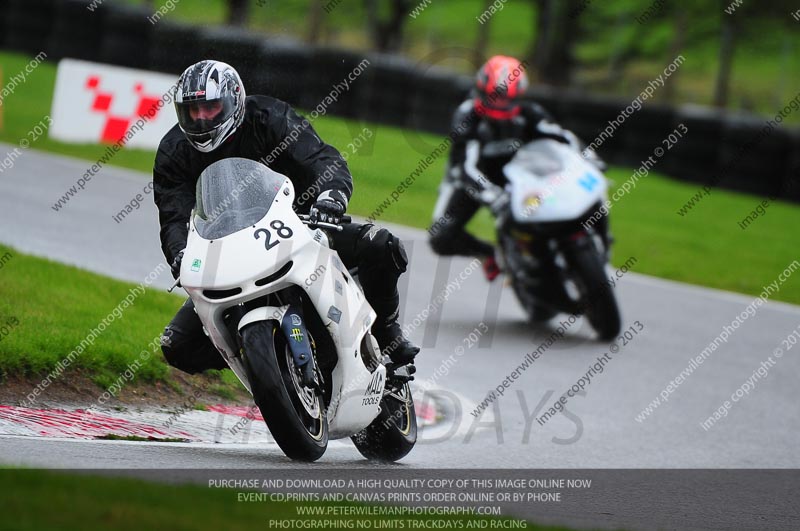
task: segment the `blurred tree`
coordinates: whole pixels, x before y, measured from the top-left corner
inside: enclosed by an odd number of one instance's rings
[[[731,83],[735,54],[738,43],[745,36],[749,28],[754,28],[757,33],[763,22],[770,21],[773,27],[780,27],[788,22],[788,14],[793,5],[792,0],[772,0],[767,3],[747,3],[737,6],[730,0],[719,0],[718,6],[721,19],[721,23],[719,39],[719,68],[714,88],[713,105],[722,108],[729,108],[731,96]]]
[[[618,37],[614,38],[614,44],[611,48],[611,53],[609,61],[608,76],[607,80],[610,84],[625,79],[625,72],[629,62],[641,55],[642,51],[642,42],[644,37],[647,32],[646,26],[638,23],[634,25],[626,14],[618,13],[612,25],[618,30]]]
[[[582,12],[588,5],[586,0],[532,0],[536,7],[536,29],[535,38],[530,55],[530,60],[538,72],[539,78],[542,82],[558,86],[564,86],[569,84],[572,77],[572,68],[574,64],[573,49],[577,39],[579,26],[578,22]]]
[[[311,44],[316,44],[321,39],[323,16],[323,0],[310,0],[308,17],[309,21],[308,32],[306,41]]]
[[[493,17],[488,18],[490,19],[484,21],[479,24],[477,37],[474,52],[473,62],[476,64],[482,64],[487,58],[487,49],[489,38],[491,21]],[[493,4],[494,0],[484,0],[483,7],[480,13],[481,14],[489,10],[489,7]]]
[[[669,48],[670,62],[682,54],[685,44],[688,22],[688,17],[685,9],[673,9],[672,18],[675,26]],[[674,103],[676,98],[677,88],[677,83],[676,76],[680,71],[676,71],[671,77],[668,83],[665,84],[664,91],[664,97],[667,102]]]
[[[227,0],[228,7],[227,20],[227,24],[240,27],[244,27],[248,23],[249,7],[249,0]]]
[[[412,7],[412,0],[365,0],[366,4],[368,31],[374,47],[378,52],[399,52],[402,46],[404,27]],[[385,10],[380,8],[386,6]]]
[[[737,35],[739,28],[738,19],[734,16],[729,15],[725,13],[724,9],[729,4],[729,0],[720,0],[722,17],[720,35],[719,58],[719,68],[714,90],[713,105],[724,109],[728,106],[730,87],[730,82]]]

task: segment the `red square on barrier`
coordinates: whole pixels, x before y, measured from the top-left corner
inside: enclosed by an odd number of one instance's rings
[[[136,113],[136,117],[142,117],[146,116],[149,120],[150,119],[154,118],[160,109],[158,107],[159,98],[149,97],[142,97],[137,108]]]
[[[92,110],[102,112],[108,111],[114,95],[106,94],[98,94],[95,98],[92,105]]]
[[[120,141],[125,135],[128,129],[130,123],[130,119],[113,118],[109,118],[105,126],[102,134],[101,141],[107,143],[115,143]]]

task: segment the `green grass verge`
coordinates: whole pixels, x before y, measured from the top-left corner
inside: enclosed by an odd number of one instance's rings
[[[679,217],[675,211],[696,192],[696,185],[679,182],[653,172],[612,208],[612,227],[616,237],[615,261],[622,264],[631,256],[637,257],[636,272],[755,295],[797,257],[795,238],[791,229],[800,222],[800,212],[792,203],[776,202],[744,232],[736,224],[749,213],[762,198],[717,189],[686,217]],[[355,192],[350,209],[351,213],[369,216],[441,141],[441,137],[382,125],[366,124],[330,117],[321,117],[313,124],[324,139],[349,155],[348,161],[355,178]],[[19,89],[4,102],[5,128],[0,134],[0,139],[14,143],[48,112],[55,73],[54,65],[42,64],[30,77],[23,90]],[[429,226],[437,188],[444,170],[445,157],[438,157],[378,220],[395,222],[421,228]],[[104,152],[104,146],[75,146],[42,139],[34,147],[84,158],[92,162]],[[146,172],[152,169],[153,152],[141,150],[124,150],[112,160],[114,164]],[[0,53],[0,64],[5,72],[19,72],[30,59],[14,54]],[[787,282],[774,298],[800,305],[800,282]],[[470,226],[483,237],[492,237],[491,221],[486,213],[480,213]],[[368,127],[374,134],[353,154],[349,145],[364,127]],[[629,177],[630,170],[616,167],[607,173],[619,185]]]
[[[13,318],[19,322],[0,342],[0,371],[25,375],[39,374],[53,369],[59,361],[76,348],[87,336],[129,293],[131,285],[65,265],[26,255],[0,245],[0,256],[12,255],[0,272],[0,323]],[[148,288],[140,297],[105,329],[95,342],[76,358],[71,367],[90,370],[99,385],[110,385],[162,330],[180,306],[181,300],[177,297]],[[168,369],[159,355],[150,356],[136,373],[136,378],[145,381],[164,380]]]
[[[0,528],[21,531],[36,531],[54,529],[65,531],[105,530],[126,531],[152,530],[193,531],[200,529],[223,529],[227,531],[252,531],[256,529],[270,529],[269,520],[308,520],[314,517],[298,516],[297,506],[354,507],[360,505],[341,503],[301,503],[264,501],[250,502],[238,502],[238,491],[227,489],[212,489],[194,485],[165,485],[138,480],[98,477],[44,471],[7,469],[0,471],[0,513],[7,525],[0,524]],[[436,516],[435,520],[451,522],[452,529],[466,528],[467,522],[488,521],[488,518],[456,516]],[[373,524],[368,528],[375,528],[378,521],[386,522],[387,518],[366,515],[317,517],[351,522],[368,521]],[[530,523],[524,528],[535,531],[566,531],[566,528],[542,527]],[[408,517],[416,521],[423,517]]]
[[[41,375],[50,372],[85,339],[91,330],[112,312],[128,294],[133,285],[81,270],[77,268],[22,254],[0,244],[0,382],[5,374],[28,376]],[[106,388],[115,382],[137,359],[140,364],[134,366],[133,377],[128,383],[148,383],[156,381],[168,381],[169,369],[157,347],[155,351],[149,346],[160,334],[182,303],[182,298],[154,289],[147,289],[130,307],[122,309],[121,317],[116,317],[91,345],[74,358],[68,370],[84,370],[98,386]],[[213,391],[230,392],[228,388],[237,382],[230,371],[212,371],[210,377],[220,381],[209,388]],[[150,352],[150,357],[142,356],[143,351]]]

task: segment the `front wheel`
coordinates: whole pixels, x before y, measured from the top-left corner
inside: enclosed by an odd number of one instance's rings
[[[600,339],[605,341],[613,339],[619,334],[621,327],[621,318],[615,295],[606,277],[604,263],[599,252],[591,242],[586,240],[581,242],[576,242],[567,249],[566,257],[570,266],[572,279],[578,286],[580,297],[579,305],[592,326],[598,334]]]
[[[243,347],[244,365],[254,399],[272,435],[279,446],[288,457],[295,460],[312,462],[320,458],[326,450],[328,441],[328,426],[322,397],[312,390],[302,386],[298,372],[295,368],[292,354],[284,336],[273,321],[259,321],[245,327],[241,332]]]
[[[554,309],[541,303],[537,297],[532,293],[532,289],[524,284],[520,279],[514,278],[512,281],[512,288],[520,304],[525,311],[530,322],[534,324],[544,323],[552,319],[558,312]]]
[[[390,393],[384,396],[381,402],[381,411],[369,426],[351,438],[358,451],[368,459],[389,462],[397,461],[406,456],[415,445],[417,438],[417,422],[411,390],[406,382],[397,392]]]

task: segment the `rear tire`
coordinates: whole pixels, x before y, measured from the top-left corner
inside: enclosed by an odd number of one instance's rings
[[[244,365],[254,399],[272,435],[279,446],[288,457],[294,460],[311,462],[320,458],[326,450],[328,441],[328,427],[324,404],[320,395],[299,386],[292,356],[284,337],[274,321],[259,321],[247,326],[241,331]]]
[[[417,421],[409,384],[405,383],[398,394],[388,394],[381,400],[381,411],[369,426],[351,438],[358,451],[367,459],[388,462],[395,462],[406,456],[415,445],[417,438]]]
[[[579,303],[580,307],[601,340],[606,341],[613,339],[618,335],[621,329],[621,318],[617,302],[613,290],[609,284],[605,272],[604,263],[599,252],[595,248],[590,241],[577,242],[567,250],[565,254],[573,274],[572,279],[578,286],[581,296]]]

